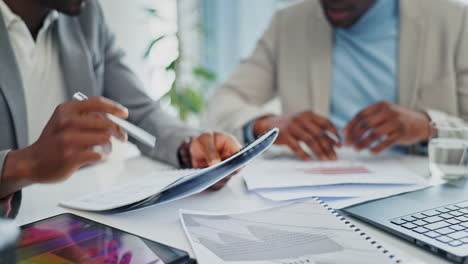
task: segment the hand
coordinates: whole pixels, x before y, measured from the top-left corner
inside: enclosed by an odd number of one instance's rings
[[[341,147],[341,143],[336,141],[330,137],[327,133],[331,133],[339,140],[339,135],[336,129],[331,122],[324,118],[311,112],[304,112],[292,115],[276,116],[268,116],[257,120],[254,124],[254,134],[258,136],[275,127],[279,128],[280,132],[275,144],[278,145],[287,145],[295,154],[295,155],[303,160],[310,160],[312,159],[302,148],[299,143],[301,141],[305,143],[316,156],[320,160],[337,160],[337,155],[334,149],[336,147]]]
[[[110,137],[113,135],[124,141],[128,138],[126,133],[118,126],[105,117],[102,113],[108,113],[123,118],[127,118],[128,112],[125,108],[109,100],[102,98],[93,98],[86,101],[74,101],[65,103],[57,107],[38,140],[29,147],[15,151],[10,151],[4,164],[2,184],[0,188],[0,196],[16,191],[28,185],[36,183],[51,183],[65,180],[78,169],[83,166],[91,164],[101,160],[102,154],[93,151],[92,146],[110,144]]]
[[[213,166],[230,157],[241,150],[241,146],[236,139],[228,135],[216,132],[214,133],[205,133],[196,138],[193,138],[189,146],[189,150],[192,167],[197,168],[203,168]],[[239,173],[237,171],[214,185],[209,189],[214,190],[218,190],[225,186],[234,174]]]
[[[428,140],[430,136],[430,118],[424,113],[412,110],[392,103],[384,102],[379,102],[360,112],[345,128],[343,132],[346,137],[346,145],[353,146],[359,151],[371,147],[371,152],[375,153],[379,153],[398,144],[405,145],[409,145]]]

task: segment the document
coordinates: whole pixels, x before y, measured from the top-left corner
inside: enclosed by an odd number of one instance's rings
[[[324,162],[314,161],[307,162],[301,161],[291,158],[283,158],[265,159],[259,160],[246,168],[243,173],[245,181],[249,190],[299,187],[310,186],[317,186],[345,184],[425,184],[424,178],[402,167],[397,162],[393,162],[376,157],[375,159],[351,160],[344,160]]]
[[[324,263],[347,264],[396,263],[397,259],[364,232],[314,199],[253,212],[222,215],[216,215],[197,212],[181,211],[181,221],[199,263],[262,264]]]
[[[277,201],[291,201],[314,197],[318,197],[322,199],[337,198],[329,203],[334,209],[341,209],[345,207],[359,203],[409,192],[419,190],[432,186],[428,184],[417,184],[413,185],[397,184],[339,184],[337,185],[314,186],[308,187],[285,188],[273,189],[259,189],[255,191],[259,195],[270,200]]]
[[[177,173],[170,175],[162,173],[156,173],[152,175],[145,176],[144,178],[132,183],[115,186],[103,192],[87,195],[71,201],[60,202],[61,206],[73,209],[91,211],[107,211],[110,213],[118,213],[154,205],[166,203],[177,200],[202,192],[248,163],[255,159],[272,145],[278,135],[278,129],[272,129],[231,157],[214,166],[196,171],[187,171],[181,176]]]
[[[150,197],[154,197],[156,190],[161,190],[185,176],[193,174],[197,170],[175,170],[171,171],[155,172],[128,183],[114,186],[102,192],[89,194],[70,201],[65,201],[60,203],[61,206],[79,210],[94,211],[103,211],[110,210],[144,201]]]

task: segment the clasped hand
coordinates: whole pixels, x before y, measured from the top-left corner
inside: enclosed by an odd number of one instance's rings
[[[396,145],[409,145],[428,140],[430,135],[430,119],[425,113],[413,110],[396,104],[385,102],[379,102],[365,109],[356,115],[346,126],[342,132],[346,139],[342,141],[335,126],[327,119],[309,111],[293,115],[277,116],[268,116],[258,119],[254,124],[254,133],[258,135],[275,126],[280,129],[280,135],[274,144],[281,145],[286,145],[300,158],[304,160],[312,160],[311,155],[304,151],[298,142],[304,142],[314,154],[318,160],[337,160],[336,149],[344,145],[352,147],[357,151],[367,149],[376,154],[388,149]]]

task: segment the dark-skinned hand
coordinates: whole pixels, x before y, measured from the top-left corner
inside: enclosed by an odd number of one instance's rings
[[[5,160],[0,191],[0,197],[5,196],[26,186],[37,183],[51,183],[65,180],[81,167],[100,161],[103,154],[94,151],[93,146],[110,145],[111,135],[123,141],[127,140],[127,135],[120,127],[105,117],[103,113],[111,114],[124,119],[128,118],[128,110],[120,105],[102,97],[96,97],[85,101],[72,101],[59,105],[46,125],[38,140],[28,147],[10,152]]]
[[[345,143],[348,146],[352,146],[358,151],[370,148],[371,153],[379,153],[396,145],[410,145],[429,140],[430,134],[430,119],[425,113],[417,111],[395,104],[387,102],[379,102],[369,107],[357,114],[355,118],[347,124],[343,131],[346,138]]]
[[[277,145],[286,145],[294,152],[296,156],[303,160],[312,160],[312,157],[304,151],[300,145],[301,140],[306,144],[319,160],[337,160],[337,155],[335,151],[335,147],[341,147],[341,143],[334,140],[330,136],[331,133],[338,139],[340,138],[338,132],[332,123],[328,120],[310,111],[290,115],[274,116],[266,116],[255,121],[254,126],[254,134],[258,136],[275,127],[279,129],[280,133],[275,143]]]
[[[192,167],[197,168],[203,168],[213,166],[230,157],[241,150],[241,146],[239,142],[231,136],[223,133],[213,132],[215,133],[204,133],[195,138],[191,141],[189,150]],[[218,190],[225,186],[232,176],[238,173],[240,171],[237,171],[220,181],[211,187],[210,190]]]

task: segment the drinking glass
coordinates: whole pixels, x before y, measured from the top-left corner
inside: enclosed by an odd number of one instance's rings
[[[468,174],[468,127],[435,126],[438,134],[429,141],[428,153],[429,151],[429,166],[432,176],[441,178],[448,181],[460,179],[462,177]]]

